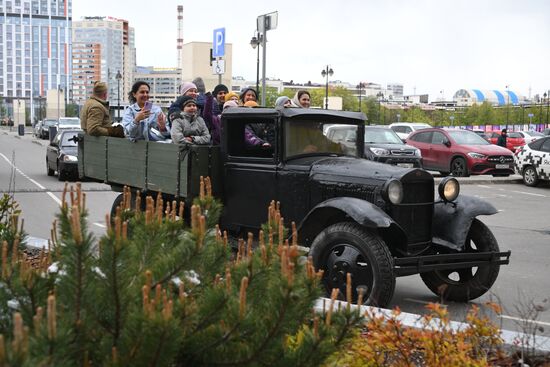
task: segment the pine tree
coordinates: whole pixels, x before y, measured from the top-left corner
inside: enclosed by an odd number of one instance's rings
[[[317,366],[351,336],[350,331],[362,318],[358,311],[345,310],[323,314],[313,313],[313,305],[320,293],[320,273],[315,271],[312,261],[299,251],[294,224],[289,242],[277,202],[270,203],[268,221],[255,239],[253,234],[239,240],[237,252],[231,250],[226,232],[222,233],[216,224],[221,211],[221,204],[212,198],[210,182],[201,180],[201,194],[190,209],[189,226],[184,222],[186,208],[179,202],[164,203],[160,195],[155,199],[148,197],[142,212],[142,202],[130,203],[132,193],[125,189],[123,202],[113,220],[107,216],[106,223],[112,223],[103,237],[97,241],[88,230],[85,195],[78,184],[75,190],[65,188],[62,206],[53,230],[50,246],[33,259],[26,257],[12,235],[5,240],[2,255],[0,304],[11,302],[16,311],[0,323],[0,365],[56,366],[95,365],[128,366],[154,365],[163,366]]]

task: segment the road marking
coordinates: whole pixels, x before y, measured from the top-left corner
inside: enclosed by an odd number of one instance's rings
[[[477,185],[478,187],[485,188],[492,188],[490,186],[486,185]]]
[[[426,305],[434,303],[435,302],[431,302],[419,300],[411,298],[404,298],[405,301],[409,301],[415,303],[423,304]],[[440,305],[443,307],[447,307],[447,305],[443,304]]]
[[[527,192],[519,191],[513,191],[511,192],[518,193],[528,195],[536,196],[541,197],[546,197],[546,195],[540,194],[531,193]]]
[[[516,317],[505,315],[500,315],[500,318],[523,322],[532,323],[548,326],[550,326],[550,322],[536,321],[537,320],[525,319]]]
[[[13,168],[22,176],[27,179],[32,183],[37,186],[42,190],[46,190],[46,188],[36,181],[28,176],[24,173],[18,168],[14,165],[12,163],[4,154],[0,153],[0,156]],[[53,199],[57,204],[61,206],[62,203],[60,199],[56,197],[53,193],[49,191],[45,191],[45,193]]]
[[[106,225],[96,222],[93,223],[93,224],[101,228],[106,228]]]

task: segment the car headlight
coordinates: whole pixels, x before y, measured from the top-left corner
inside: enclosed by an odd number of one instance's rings
[[[445,177],[440,183],[438,187],[438,192],[441,199],[446,202],[451,202],[455,200],[458,196],[460,191],[460,186],[458,180],[454,178],[450,177]]]
[[[66,162],[77,162],[77,157],[72,155],[66,155],[64,156],[63,157],[63,161]]]
[[[483,154],[474,152],[470,152],[466,154],[468,154],[468,156],[469,156],[476,159],[485,159],[487,156]]]
[[[369,148],[371,152],[378,156],[385,155],[390,155],[390,153],[387,149],[372,147],[370,148]]]
[[[393,204],[398,204],[402,202],[403,196],[403,189],[402,185],[400,181],[396,179],[393,179],[386,182],[383,188],[382,192],[383,198],[387,201],[391,202]]]
[[[414,152],[414,155],[418,157],[419,157],[423,156],[421,155],[421,151],[420,149],[416,149]]]

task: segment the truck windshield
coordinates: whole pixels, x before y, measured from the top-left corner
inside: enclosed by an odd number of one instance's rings
[[[305,155],[347,155],[354,156],[356,151],[346,146],[347,143],[353,145],[356,143],[343,140],[337,143],[334,139],[330,139],[327,135],[332,128],[339,125],[329,122],[293,119],[285,121],[285,157],[288,158]],[[357,129],[356,125],[354,128]]]

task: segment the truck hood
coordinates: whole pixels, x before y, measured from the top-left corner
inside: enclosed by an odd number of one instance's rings
[[[405,176],[413,175],[417,179],[433,180],[432,176],[424,170],[419,169],[403,168],[381,163],[375,162],[369,160],[350,157],[328,157],[317,160],[311,167],[310,174],[310,179],[317,181],[329,181],[341,183],[365,183],[371,185],[379,185],[391,178],[401,179]]]

